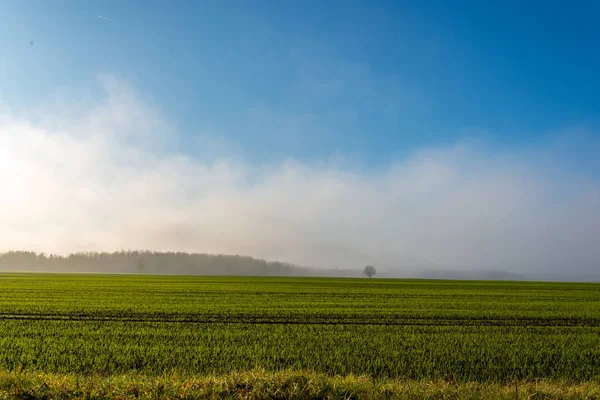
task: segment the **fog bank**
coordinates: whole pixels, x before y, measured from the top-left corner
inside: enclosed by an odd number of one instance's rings
[[[1,110],[0,118],[0,251],[23,249],[53,253],[139,249],[251,255],[261,258],[324,268],[357,269],[372,263],[383,273],[396,276],[427,270],[448,271],[500,271],[531,276],[547,274],[597,276],[600,257],[600,182],[594,174],[569,170],[561,149],[549,143],[524,149],[496,149],[481,144],[459,143],[444,147],[422,149],[389,164],[365,170],[346,162],[306,163],[294,160],[262,165],[250,164],[224,154],[212,154],[210,160],[176,151],[174,144],[186,141],[161,115],[160,111],[144,103],[132,88],[125,83],[106,76],[99,79],[104,94],[100,97],[73,95],[54,100],[36,110]]]

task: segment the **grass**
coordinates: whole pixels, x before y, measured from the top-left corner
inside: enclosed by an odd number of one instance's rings
[[[163,396],[154,389],[161,387],[166,397],[178,397],[181,387],[189,387],[188,396],[292,398],[515,398],[516,391],[525,398],[597,398],[600,375],[600,284],[566,283],[358,279],[204,277],[121,275],[0,274],[0,387],[4,396],[40,398],[104,397]]]
[[[275,373],[267,373],[263,371],[251,371],[212,376],[192,376],[170,375],[152,377],[145,375],[129,374],[106,377],[94,376],[61,375],[42,373],[0,371],[0,398],[21,399],[71,399],[75,398],[98,399],[132,398],[147,399],[339,399],[497,399],[600,399],[600,384],[541,381],[524,381],[507,384],[489,383],[462,383],[443,380],[426,381],[394,380],[379,380],[364,376],[334,376],[304,371],[282,371]]]

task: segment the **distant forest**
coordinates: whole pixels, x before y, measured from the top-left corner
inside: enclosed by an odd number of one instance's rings
[[[334,269],[306,267],[284,262],[268,261],[248,256],[197,253],[142,251],[98,252],[75,253],[65,256],[23,251],[0,252],[0,272],[49,272],[72,273],[109,273],[196,275],[278,276],[353,277],[363,277],[362,268],[350,269]],[[598,274],[575,276],[571,274],[520,274],[502,271],[477,270],[473,271],[420,269],[407,269],[396,271],[377,271],[378,278],[407,278],[463,280],[528,280],[600,282]]]
[[[279,262],[271,262],[247,256],[231,255],[219,255],[176,252],[128,251],[108,253],[77,253],[64,256],[22,251],[13,251],[5,253],[0,253],[0,271],[96,273],[174,274],[197,275],[230,275],[275,276],[348,276],[350,271],[340,270],[323,270],[305,267],[300,267],[289,263]]]

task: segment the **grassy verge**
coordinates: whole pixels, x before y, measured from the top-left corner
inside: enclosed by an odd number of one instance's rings
[[[544,381],[525,381],[508,384],[443,381],[445,380],[429,381],[378,380],[363,376],[329,376],[313,372],[291,371],[272,373],[253,371],[214,376],[186,376],[174,375],[155,377],[136,374],[129,374],[105,377],[52,374],[23,371],[0,371],[0,398],[11,399],[121,399],[133,398],[154,399],[346,399],[600,399],[600,382],[576,383]]]

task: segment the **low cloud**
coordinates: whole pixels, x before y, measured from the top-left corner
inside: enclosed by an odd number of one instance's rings
[[[170,149],[169,143],[186,139],[177,136],[157,110],[143,103],[130,86],[109,76],[100,79],[104,97],[83,103],[73,100],[73,107],[47,106],[31,115],[7,111],[0,115],[0,251],[23,249],[58,253],[128,249],[142,249],[241,254],[322,267],[359,268],[368,262],[389,273],[402,274],[421,269],[471,270],[499,270],[522,273],[554,273],[595,274],[600,258],[600,182],[592,174],[572,173],[551,161],[560,158],[560,150],[547,146],[523,151],[493,150],[481,145],[464,144],[418,151],[384,168],[360,170],[337,163],[309,164],[291,160],[275,165],[249,165],[224,156],[208,162]]]

